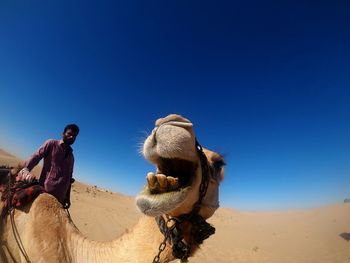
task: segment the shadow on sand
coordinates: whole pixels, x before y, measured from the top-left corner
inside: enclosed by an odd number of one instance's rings
[[[339,235],[345,240],[348,241],[350,241],[350,233],[345,233],[345,232]]]

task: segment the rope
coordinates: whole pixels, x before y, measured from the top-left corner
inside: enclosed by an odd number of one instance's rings
[[[74,223],[72,219],[69,211],[67,207],[65,210],[68,216],[69,221],[75,228],[77,230],[80,232],[81,232],[78,228]]]
[[[8,212],[10,216],[10,220],[13,234],[16,242],[18,246],[20,251],[25,259],[27,263],[31,263],[30,259],[29,259],[28,255],[25,250],[24,246],[20,237],[20,235],[16,226],[14,217],[15,209],[14,207],[10,207],[8,211],[6,212]],[[9,172],[8,175],[8,189],[10,196],[14,193],[11,193],[11,182],[12,184],[11,177],[11,172]],[[14,262],[18,262],[13,258],[12,252],[11,254],[10,252],[7,246],[5,246]]]
[[[27,263],[31,263],[27,254],[25,250],[16,226],[14,219],[14,213],[15,209],[11,209],[10,212],[10,217],[13,233],[18,246]]]
[[[6,242],[2,242],[2,246],[6,248],[8,255],[11,257],[12,261],[12,262],[17,263],[17,262],[14,256],[9,249]],[[4,262],[8,262],[6,255],[4,250],[0,250],[0,257],[3,261]]]
[[[15,239],[20,251],[25,259],[25,260],[27,263],[31,263],[31,262],[20,237],[20,235],[16,226],[14,217],[15,209],[14,207],[10,207],[8,211],[8,212],[10,216],[10,220],[12,228],[12,231]],[[80,232],[80,231],[76,225],[74,223],[72,219],[69,210],[67,209],[69,208],[65,209],[69,220],[72,225]],[[9,192],[11,188],[11,175],[12,174],[8,173],[8,188]],[[10,255],[12,259],[15,263],[17,262],[14,258],[12,254],[10,252],[7,246],[5,246]],[[2,246],[4,245],[3,243]]]

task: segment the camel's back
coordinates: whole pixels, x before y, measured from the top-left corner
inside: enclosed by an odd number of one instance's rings
[[[44,262],[42,256],[43,254],[51,256],[51,260],[55,258],[58,251],[63,249],[62,245],[59,241],[67,238],[65,229],[68,223],[68,218],[61,204],[51,195],[45,193],[40,195],[31,203],[20,209],[14,209],[15,226],[16,228],[23,246],[32,262]],[[16,260],[21,257],[16,240],[13,235],[12,224],[9,215],[4,221],[2,236],[2,240],[6,241],[6,245],[9,250],[14,256]],[[48,260],[47,262],[56,262]]]

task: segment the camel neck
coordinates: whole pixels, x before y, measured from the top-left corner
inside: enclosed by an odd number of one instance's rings
[[[87,262],[85,263],[100,262],[108,263],[123,262],[148,263],[153,261],[154,258],[157,254],[160,243],[164,240],[164,236],[160,232],[154,218],[145,216],[142,216],[133,229],[114,240],[105,242],[92,241],[83,236],[77,231],[73,231],[73,234],[70,239],[71,244],[67,246],[74,249],[71,253],[72,262]],[[167,245],[166,249],[161,253],[161,262],[168,262],[173,259],[171,248]]]

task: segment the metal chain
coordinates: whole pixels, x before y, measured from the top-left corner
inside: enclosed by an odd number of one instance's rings
[[[183,235],[181,230],[180,225],[183,221],[179,220],[179,219],[167,216],[167,220],[166,222],[162,215],[155,218],[161,232],[165,237],[162,243],[160,244],[158,254],[154,257],[153,263],[160,263],[160,254],[164,251],[166,246],[167,240],[171,246],[172,245],[173,256],[182,260],[181,262],[186,262],[191,250],[191,244],[186,245],[183,240]]]
[[[164,236],[164,240],[161,243],[158,250],[158,254],[153,258],[153,263],[160,263],[160,257],[161,253],[165,250],[167,241],[173,244],[172,248],[174,256],[180,259],[180,262],[186,262],[191,252],[193,239],[192,234],[190,237],[190,241],[188,245],[184,244],[182,231],[179,226],[183,221],[188,221],[193,223],[197,221],[201,223],[204,221],[206,225],[205,225],[208,234],[198,242],[200,243],[206,238],[214,233],[215,229],[209,224],[198,214],[199,212],[202,201],[207,191],[209,183],[209,174],[210,170],[208,161],[201,146],[196,139],[196,148],[199,155],[202,171],[202,178],[201,183],[199,189],[199,197],[197,201],[194,205],[192,211],[188,214],[182,215],[179,219],[173,218],[168,218],[166,222],[162,216],[157,217],[156,220],[161,232]],[[169,228],[169,222],[174,221],[174,222]],[[194,233],[194,228],[192,232]]]
[[[207,158],[204,153],[202,147],[198,142],[196,139],[196,145],[197,151],[199,155],[201,164],[202,172],[202,178],[199,190],[199,198],[195,204],[194,203],[194,208],[191,212],[191,214],[195,214],[199,212],[200,206],[204,197],[206,194],[208,188],[209,182],[209,166]]]
[[[165,222],[164,218],[161,216],[157,217],[156,216],[157,225],[158,223],[161,232],[164,236],[164,239],[159,246],[158,250],[158,254],[154,257],[153,262],[154,263],[159,263],[160,261],[160,254],[165,250],[167,243],[166,245],[167,240],[171,240],[170,234],[170,230],[174,227],[176,223],[176,219],[172,218],[167,218],[169,219]],[[174,221],[174,223],[168,227],[171,221]]]
[[[167,237],[165,237],[163,241],[162,243],[161,241],[161,245],[160,243],[158,254],[154,257],[153,262],[154,263],[160,263],[160,254],[165,250],[166,246]]]

